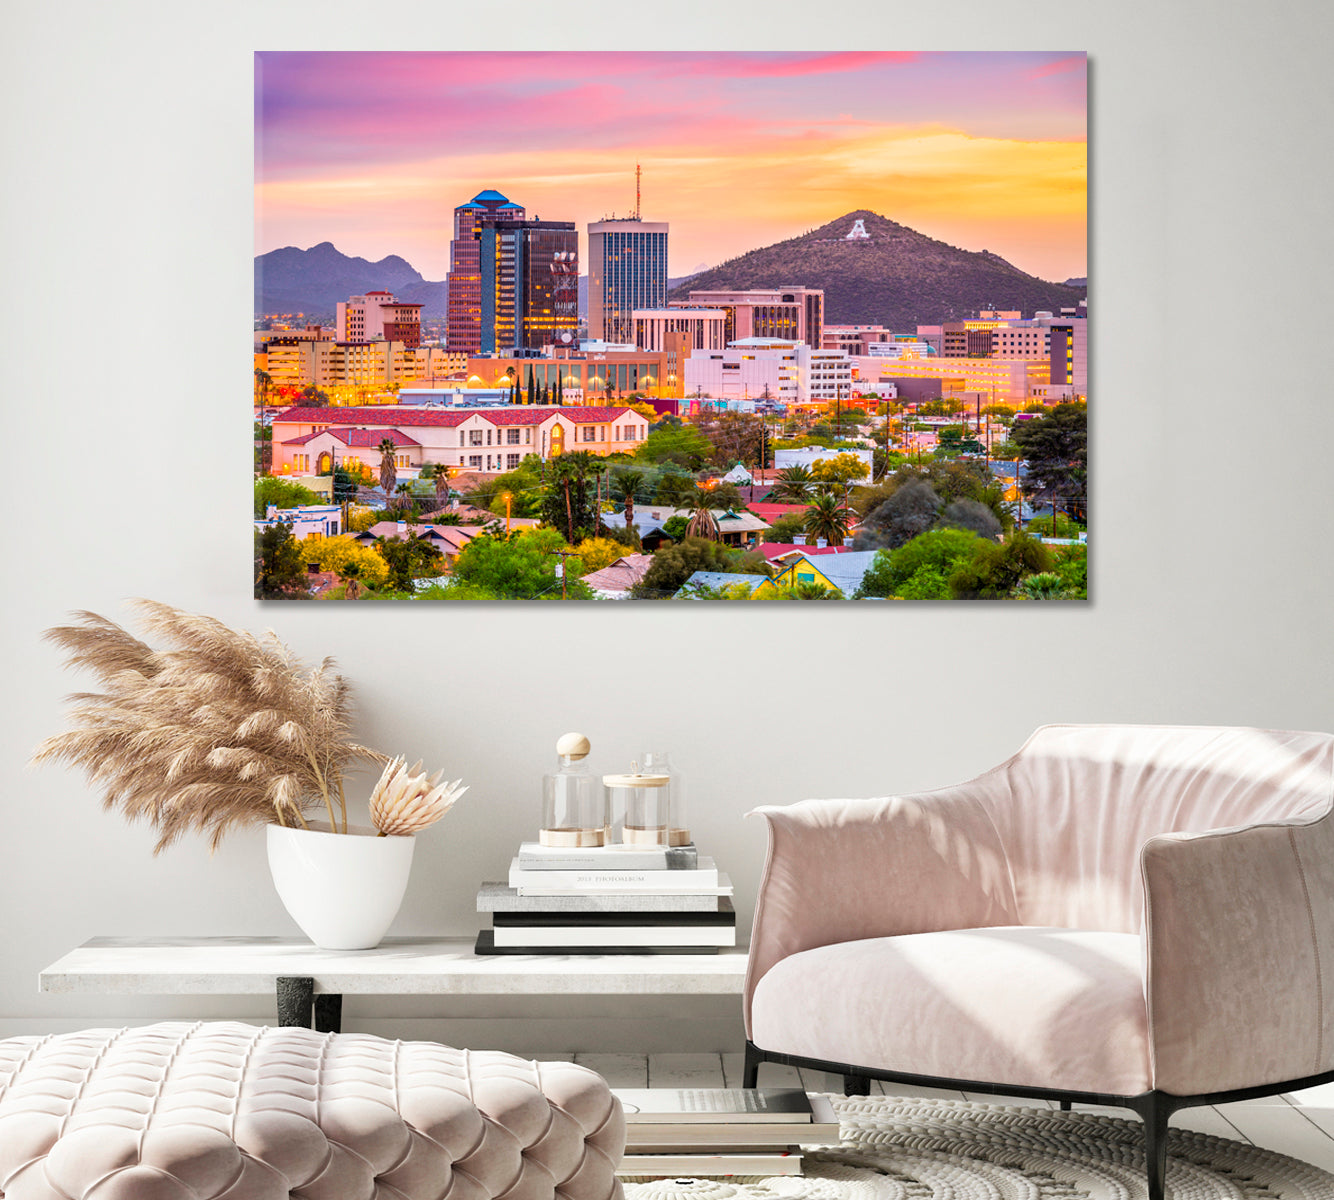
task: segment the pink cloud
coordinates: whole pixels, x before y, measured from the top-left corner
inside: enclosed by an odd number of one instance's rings
[[[1025,77],[1030,80],[1036,80],[1057,75],[1083,71],[1086,67],[1087,55],[1080,53],[1069,57],[1058,59],[1029,71]]]

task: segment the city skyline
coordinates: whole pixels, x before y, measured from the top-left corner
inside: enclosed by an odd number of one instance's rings
[[[1083,53],[972,52],[720,53],[565,52],[265,52],[256,55],[256,253],[331,240],[342,252],[373,260],[398,253],[431,280],[446,278],[453,208],[478,191],[494,187],[523,205],[530,217],[575,221],[581,237],[581,270],[587,272],[587,224],[634,212],[636,163],[643,168],[642,217],[671,223],[669,271],[674,277],[798,234],[862,207],[950,244],[999,254],[1027,273],[1054,280],[1086,275],[1086,62]]]

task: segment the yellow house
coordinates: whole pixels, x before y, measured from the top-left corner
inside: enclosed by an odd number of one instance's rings
[[[878,551],[848,551],[843,553],[816,555],[797,553],[783,565],[781,560],[775,563],[776,575],[757,588],[754,594],[758,598],[782,588],[805,584],[817,584],[827,589],[840,592],[850,599],[859,586],[866,571],[871,565]]]

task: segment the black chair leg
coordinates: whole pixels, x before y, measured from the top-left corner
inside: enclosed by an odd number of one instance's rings
[[[1146,1157],[1146,1169],[1149,1200],[1165,1200],[1165,1182],[1167,1162],[1167,1137],[1169,1120],[1176,1107],[1165,1092],[1153,1091],[1138,1097],[1132,1105],[1143,1121]]]
[[[1060,1111],[1071,1111],[1072,1103],[1068,1100],[1060,1100],[1059,1105]]]
[[[854,1074],[843,1074],[843,1091],[845,1096],[865,1096],[870,1094],[870,1077]]]
[[[747,1041],[745,1045],[745,1051],[743,1073],[743,1089],[754,1089],[757,1085],[758,1068],[762,1060],[762,1055],[751,1042]]]

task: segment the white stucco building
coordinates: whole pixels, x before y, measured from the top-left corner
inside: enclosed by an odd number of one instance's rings
[[[695,350],[684,364],[684,389],[687,397],[697,395],[746,400],[769,399],[783,403],[832,402],[851,398],[852,362],[843,351],[812,348],[805,343],[771,338],[747,338],[733,341],[723,350]]]

